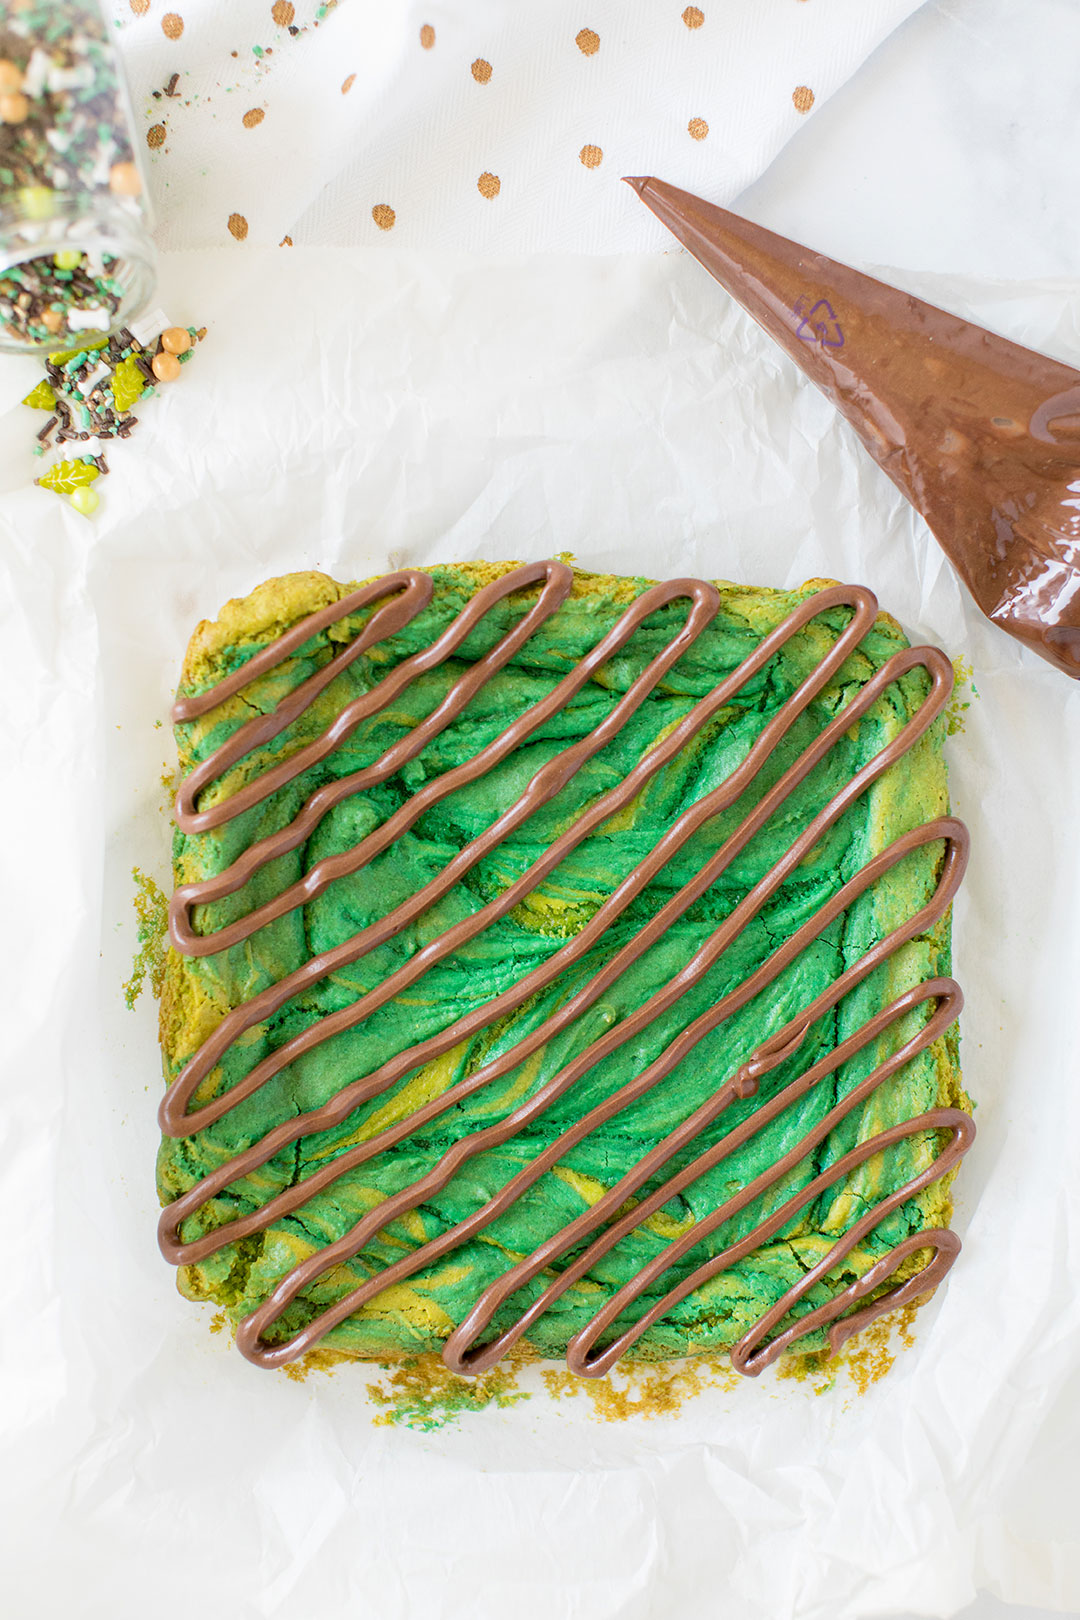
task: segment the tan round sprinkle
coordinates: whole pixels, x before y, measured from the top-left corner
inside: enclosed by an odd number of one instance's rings
[[[341,86],[341,91],[342,95],[347,94],[352,87],[356,78],[356,74],[354,73],[346,77]]]
[[[709,132],[709,125],[704,119],[698,118],[692,118],[687,125],[688,132],[694,140],[700,141],[705,139]]]
[[[815,98],[812,90],[806,86],[799,86],[794,91],[792,97],[793,103],[797,111],[801,113],[806,113],[813,107]]]
[[[493,70],[490,63],[483,59],[476,59],[471,66],[471,73],[475,81],[481,84],[487,84],[491,79]]]
[[[245,239],[248,233],[248,223],[245,217],[238,213],[231,213],[228,219],[228,230],[236,239],[241,241]]]
[[[421,27],[419,36],[421,45],[425,50],[430,50],[435,44],[435,28],[429,24],[426,24]]]
[[[6,124],[19,124],[25,121],[29,113],[30,108],[28,98],[20,92],[16,92],[0,96],[0,121]]]
[[[287,27],[292,24],[295,14],[294,5],[288,0],[276,0],[271,7],[271,15],[275,23],[282,27]]]
[[[396,215],[394,209],[389,204],[381,203],[372,207],[372,218],[379,229],[386,231],[392,229],[396,221]]]
[[[155,124],[148,129],[146,135],[147,145],[152,149],[161,147],[166,139],[166,126],[162,124]]]
[[[7,95],[21,90],[23,82],[23,73],[14,62],[4,58],[0,63],[0,94]]]
[[[698,7],[689,6],[682,12],[682,20],[687,28],[693,30],[700,28],[704,22],[704,14]]]
[[[129,0],[130,10],[137,15],[144,15],[149,9],[150,0]]]
[[[156,355],[151,362],[151,369],[158,380],[164,382],[170,382],[179,377],[182,368],[176,356],[167,352],[163,352]]]
[[[49,308],[42,312],[40,319],[47,330],[53,333],[58,332],[63,324],[63,314],[59,309]]]
[[[603,159],[603,150],[597,145],[584,145],[579,154],[580,162],[588,168],[593,169],[599,166]]]
[[[177,356],[186,353],[192,346],[192,339],[190,333],[183,327],[170,327],[161,334],[161,343],[163,348],[168,354]]]
[[[478,178],[477,185],[481,195],[490,200],[497,196],[501,188],[501,182],[499,177],[486,171]]]
[[[116,194],[126,196],[138,196],[142,188],[141,176],[134,162],[122,162],[112,165],[109,174],[110,189]]]
[[[260,108],[253,108],[245,112],[242,119],[242,123],[245,128],[250,129],[257,127],[263,120],[265,116],[264,110]]]
[[[587,56],[597,53],[600,43],[599,35],[593,30],[585,27],[576,34],[576,43],[580,51]]]
[[[164,15],[161,26],[166,36],[171,39],[179,39],[184,31],[184,21],[180,15],[171,12]]]

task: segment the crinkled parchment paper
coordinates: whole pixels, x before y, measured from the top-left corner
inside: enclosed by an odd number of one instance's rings
[[[0,656],[3,660],[4,1160],[0,1330],[3,1336],[3,1588],[12,1613],[100,1620],[184,1620],[205,1608],[239,1617],[588,1616],[588,1620],[825,1620],[906,1610],[951,1614],[981,1585],[1014,1600],[1080,1607],[1080,1547],[1073,1517],[1080,1435],[1080,1116],[1077,1032],[1080,995],[1080,690],[986,624],[966,601],[934,541],[827,405],[693,263],[679,256],[488,263],[295,250],[165,258],[161,302],[171,319],[210,328],[181,381],[141,407],[138,433],[114,450],[92,522],[32,484],[35,416],[16,403],[36,374],[15,361],[0,373]],[[362,1367],[294,1379],[253,1369],[182,1299],[156,1249],[153,1177],[159,1073],[151,995],[126,1009],[122,992],[137,947],[131,868],[168,883],[169,700],[193,623],[273,573],[320,567],[347,581],[398,563],[479,557],[533,558],[570,550],[583,566],[663,576],[683,572],[789,586],[816,575],[867,582],[915,638],[935,641],[969,665],[977,690],[949,747],[955,808],[972,826],[974,860],[956,914],[956,970],[967,991],[962,1052],[980,1132],[955,1189],[964,1254],[888,1375],[859,1394],[854,1379],[713,1381],[673,1413],[603,1423],[587,1397],[554,1399],[536,1367],[517,1376],[526,1398],[428,1429],[381,1423]],[[920,282],[913,289],[1077,362],[1077,289]]]

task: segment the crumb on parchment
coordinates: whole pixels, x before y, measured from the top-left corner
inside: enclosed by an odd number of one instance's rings
[[[134,958],[132,975],[122,986],[125,1003],[130,1011],[149,980],[154,997],[160,998],[163,988],[166,965],[168,910],[168,899],[154,879],[134,866],[131,873],[137,889],[133,899],[136,916],[138,948]]]
[[[371,1364],[378,1377],[365,1385],[376,1411],[372,1421],[377,1426],[402,1426],[430,1433],[487,1408],[504,1409],[530,1399],[533,1392],[520,1386],[521,1371],[540,1360],[528,1346],[518,1346],[505,1363],[476,1379],[452,1374],[437,1354],[425,1354],[388,1365]],[[545,1393],[554,1401],[577,1401],[592,1421],[609,1422],[677,1416],[694,1400],[711,1389],[728,1394],[753,1381],[741,1379],[724,1356],[661,1363],[623,1362],[602,1379],[581,1379],[561,1365],[544,1364],[539,1372]],[[895,1335],[905,1349],[913,1347],[916,1301],[870,1325],[833,1358],[824,1353],[782,1356],[775,1369],[775,1379],[805,1384],[814,1395],[854,1393],[861,1396],[890,1370],[896,1358]],[[331,1375],[342,1363],[356,1364],[353,1356],[318,1348],[281,1370],[292,1381],[304,1382],[313,1374]],[[219,1312],[211,1323],[211,1331],[220,1332],[227,1318]]]

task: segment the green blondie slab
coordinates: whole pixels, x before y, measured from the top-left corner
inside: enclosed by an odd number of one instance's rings
[[[526,898],[358,1024],[317,1044],[203,1129],[161,1141],[157,1186],[166,1206],[265,1136],[506,991],[568,944],[685,810],[725,781],[851,620],[851,608],[832,606],[802,627],[629,803],[588,835]],[[713,1030],[653,1088],[573,1147],[485,1229],[371,1299],[324,1336],[324,1347],[360,1358],[387,1359],[440,1349],[492,1282],[589,1208],[847,968],[932,899],[944,860],[941,840],[916,848],[854,900],[767,986]],[[315,1193],[294,1211],[178,1270],[183,1294],[220,1305],[237,1324],[264,1303],[294,1267],[341,1238],[381,1202],[430,1173],[450,1147],[507,1116],[677,974],[830,800],[919,712],[931,682],[918,666],[895,679],[788,796],[718,879],[586,1012],[517,1066]],[[466,1161],[441,1189],[398,1215],[286,1305],[268,1339],[293,1336],[346,1294],[467,1218],[588,1110],[641,1072],[690,1024],[746,978],[881,851],[949,809],[941,717],[840,815],[701,979],[634,1037],[594,1064],[522,1132]],[[172,1084],[226,1014],[407,901],[514,802],[540,768],[596,729],[688,617],[686,600],[662,606],[572,699],[495,767],[433,805],[382,854],[229,948],[198,957],[170,952],[160,1017],[165,1079]],[[282,1044],[376,988],[427,943],[504,892],[580,815],[652,750],[804,600],[831,582],[813,581],[793,592],[719,584],[720,611],[619,731],[552,798],[477,863],[434,907],[365,955],[305,988],[231,1044],[195,1093],[192,1108],[222,1097]],[[189,1214],[179,1233],[188,1245],[246,1215],[438,1097],[541,1025],[694,876],[797,757],[907,641],[895,621],[882,613],[834,678],[797,718],[740,797],[696,831],[583,958],[519,1006],[358,1106],[334,1128],[304,1134]],[[487,746],[579,664],[651,581],[575,571],[569,599],[421,752],[387,779],[334,805],[299,846],[262,865],[236,893],[193,907],[195,933],[206,936],[272,900],[327,858],[351,849],[427,785]],[[931,1166],[941,1146],[930,1128],[904,1137],[849,1171],[772,1236],[687,1295],[642,1335],[630,1353],[649,1361],[729,1350],[869,1210]],[[560,1356],[599,1308],[656,1256],[786,1154],[931,1015],[924,1001],[632,1230],[528,1329],[528,1343],[543,1356]],[[498,603],[448,661],[420,675],[320,761],[220,827],[173,836],[177,886],[221,873],[257,841],[287,826],[315,790],[371,764],[433,712],[462,673],[493,647],[538,599],[535,586]],[[618,1322],[620,1330],[709,1257],[720,1253],[859,1143],[936,1108],[964,1108],[954,1025],[859,1102],[811,1153],[667,1270]],[[358,657],[291,723],[200,791],[198,810],[221,804],[319,736],[343,709],[442,633],[477,591],[518,565],[474,563],[431,568],[433,598],[411,622]],[[753,1096],[735,1100],[649,1188],[755,1113],[904,991],[950,973],[948,911],[819,1017]],[[314,572],[273,579],[196,629],[182,670],[180,694],[206,692],[299,622],[355,590]],[[185,778],[255,714],[269,712],[352,641],[371,615],[367,609],[316,633],[283,662],[174,732]],[[831,1301],[908,1238],[949,1225],[948,1175],[905,1199],[804,1296],[796,1315]],[[891,1287],[925,1263],[919,1249],[889,1279]],[[518,1301],[531,1299],[564,1263],[558,1260]],[[823,1329],[797,1341],[800,1353],[823,1347]]]

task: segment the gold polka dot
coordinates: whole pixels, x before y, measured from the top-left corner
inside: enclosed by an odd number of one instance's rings
[[[271,15],[275,23],[283,27],[288,27],[293,23],[295,15],[294,5],[288,0],[275,0],[271,8]]]
[[[471,64],[471,72],[474,79],[481,84],[487,84],[491,79],[493,70],[490,63],[483,59],[478,59]]]
[[[429,24],[426,24],[421,27],[419,36],[421,45],[425,50],[430,50],[435,44],[435,28]]]
[[[350,91],[356,79],[356,74],[352,73],[344,80],[341,86],[341,94],[344,95]]]
[[[184,21],[180,15],[171,12],[164,15],[161,26],[166,36],[171,39],[179,39],[184,31]]]
[[[580,51],[587,56],[594,54],[598,51],[600,43],[599,35],[593,30],[589,28],[583,28],[576,36],[576,43]]]
[[[144,15],[149,9],[150,0],[129,0],[130,10],[137,15]]]
[[[806,113],[813,107],[815,99],[813,91],[808,86],[799,86],[794,91],[792,97],[793,103],[797,111],[801,113]]]
[[[579,154],[580,162],[589,169],[598,167],[603,159],[603,150],[597,145],[584,145]]]
[[[379,229],[386,231],[392,229],[396,221],[396,215],[394,209],[387,204],[381,202],[372,208],[372,218]]]
[[[263,120],[265,116],[264,110],[260,108],[253,108],[244,113],[242,121],[244,127],[250,129],[258,126]]]
[[[699,141],[704,140],[707,136],[709,132],[709,125],[704,119],[698,118],[692,118],[687,125],[688,132],[694,140]]]
[[[245,239],[248,233],[248,223],[245,217],[238,213],[231,213],[228,219],[228,229],[235,239],[241,241]]]
[[[704,22],[704,14],[698,7],[689,6],[682,12],[682,20],[687,28],[693,30],[700,28]]]
[[[147,131],[146,137],[147,145],[153,149],[161,147],[166,139],[166,128],[164,124],[154,124]]]
[[[494,174],[486,171],[478,178],[477,186],[482,196],[488,199],[493,199],[498,195],[501,188],[500,178]]]

